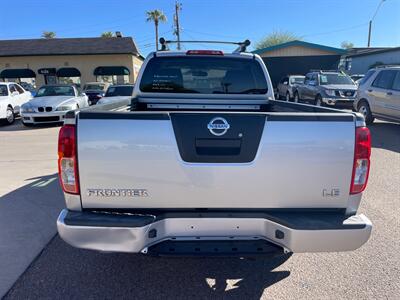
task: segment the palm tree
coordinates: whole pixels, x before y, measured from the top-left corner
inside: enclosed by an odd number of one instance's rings
[[[103,32],[101,35],[101,37],[105,38],[109,38],[113,37],[113,32],[109,31],[105,31],[107,32]]]
[[[146,21],[149,22],[154,22],[155,26],[156,44],[156,50],[158,50],[158,28],[159,22],[166,22],[167,20],[166,16],[164,15],[163,11],[159,10],[155,10],[153,11],[147,11],[146,13],[147,17]]]
[[[47,39],[52,39],[56,37],[56,33],[52,31],[43,31],[42,36],[40,37]]]

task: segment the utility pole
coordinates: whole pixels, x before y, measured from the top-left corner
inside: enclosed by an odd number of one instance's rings
[[[176,0],[175,7],[175,13],[174,17],[175,25],[175,33],[177,37],[177,50],[181,50],[180,37],[180,33],[179,16],[179,11],[181,11],[182,5],[182,4],[177,1]]]
[[[368,40],[368,47],[370,47],[371,36],[372,26],[372,22],[376,16],[381,6],[386,0],[381,0],[378,5],[375,11],[375,12],[369,22]]]
[[[366,46],[370,47],[371,32],[372,26],[372,20],[369,21],[369,25],[368,40],[368,45]]]

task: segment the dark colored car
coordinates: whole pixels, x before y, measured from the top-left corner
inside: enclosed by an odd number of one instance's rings
[[[313,71],[307,74],[303,83],[297,85],[294,94],[294,98],[295,102],[304,101],[320,106],[327,106],[345,108],[353,108],[353,104],[357,93],[357,87],[353,80],[348,75],[341,72],[333,71],[324,71]]]
[[[94,82],[90,83],[86,83],[83,88],[83,92],[88,96],[88,99],[89,105],[94,105],[105,95],[105,91],[106,91],[109,85],[108,83],[98,82]]]

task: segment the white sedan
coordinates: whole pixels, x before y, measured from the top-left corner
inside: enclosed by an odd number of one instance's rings
[[[65,115],[68,111],[86,107],[88,107],[88,97],[84,94],[79,92],[74,85],[47,85],[40,88],[33,99],[23,105],[21,111],[22,121],[24,125],[31,125],[41,123],[55,123],[64,121]]]
[[[15,115],[20,114],[21,106],[32,98],[32,94],[28,91],[24,90],[19,84],[11,82],[0,83],[0,120],[5,122],[7,124],[12,124],[15,119]]]
[[[131,100],[133,96],[134,85],[132,84],[125,84],[123,85],[113,85],[109,87],[108,88],[105,94],[105,96],[100,99],[97,103],[97,105],[104,104],[112,103]]]

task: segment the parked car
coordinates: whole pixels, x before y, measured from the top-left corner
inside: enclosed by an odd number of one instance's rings
[[[354,113],[274,101],[272,84],[263,61],[259,55],[205,50],[190,50],[185,53],[164,51],[149,54],[140,70],[134,89],[134,97],[129,104],[111,103],[107,105],[98,105],[68,114],[67,119],[59,134],[59,175],[67,206],[59,215],[57,226],[60,237],[75,247],[104,251],[128,252],[152,255],[229,255],[244,256],[259,255],[272,256],[290,252],[351,251],[363,245],[369,238],[372,226],[368,218],[362,214],[356,215],[362,192],[366,187],[370,161],[370,134],[361,115]]]
[[[36,88],[30,83],[25,82],[21,82],[20,85],[25,89],[23,90],[29,91],[32,95],[33,96],[37,95],[36,94]]]
[[[39,88],[35,97],[31,100],[23,105],[22,106],[21,111],[22,121],[24,125],[31,125],[39,123],[48,123],[63,122],[67,111],[81,108],[88,107],[88,100],[87,96],[79,92],[75,85],[46,85]]]
[[[305,101],[310,102],[318,106],[328,106],[337,107],[352,108],[357,92],[357,86],[351,78],[347,75],[345,73],[333,71],[314,71],[307,74],[303,83],[296,86],[294,93],[294,102]]]
[[[105,96],[98,101],[98,104],[102,104],[116,102],[126,100],[130,100],[133,96],[134,85],[132,84],[125,84],[123,85],[113,85],[108,88],[106,94],[105,92]]]
[[[88,96],[88,101],[89,105],[95,105],[98,101],[100,99],[104,96],[106,91],[110,84],[106,82],[90,82],[85,84],[82,91]]]
[[[379,67],[369,70],[360,83],[358,90],[357,99],[354,104],[354,108],[359,112],[363,114],[367,124],[371,124],[375,118],[396,122],[400,122],[400,66],[389,66],[385,67]]]
[[[2,82],[0,85],[0,120],[8,124],[12,124],[15,120],[16,115],[20,114],[21,110],[21,106],[32,98],[32,94],[28,91],[27,91],[18,84],[13,82]]]
[[[363,74],[354,74],[350,76],[353,81],[356,82],[361,79],[366,75]]]
[[[363,74],[355,74],[350,76],[352,79],[356,84],[358,86],[362,79],[365,75]]]
[[[295,87],[299,84],[303,84],[305,76],[301,75],[289,75],[284,77],[280,80],[280,81],[277,88],[277,98],[278,100],[283,98],[287,101],[290,101],[294,96],[294,91]]]

